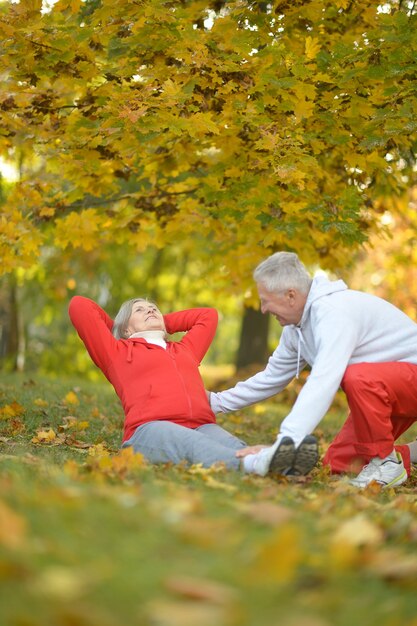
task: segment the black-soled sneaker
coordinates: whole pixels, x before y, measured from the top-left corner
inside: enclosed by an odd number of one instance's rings
[[[289,468],[293,465],[295,453],[295,446],[293,440],[289,437],[284,436],[278,443],[278,441],[272,446],[262,449],[256,456],[253,467],[253,473],[263,476],[270,474],[280,474],[284,475]]]
[[[293,464],[286,474],[287,475],[299,476],[306,475],[316,466],[319,458],[318,444],[316,436],[311,435],[307,435],[302,441],[295,451],[294,460]]]

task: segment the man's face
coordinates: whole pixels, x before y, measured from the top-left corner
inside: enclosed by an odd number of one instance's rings
[[[162,314],[158,309],[155,304],[144,301],[137,301],[133,306],[131,315],[129,319],[127,328],[128,336],[134,333],[149,330],[161,330],[165,331],[165,325]]]
[[[269,291],[259,282],[257,286],[260,299],[262,313],[269,313],[275,317],[281,326],[291,325],[292,324],[296,325],[300,322],[306,301],[306,295],[302,294],[298,291],[294,289],[289,289],[285,292],[277,294]]]

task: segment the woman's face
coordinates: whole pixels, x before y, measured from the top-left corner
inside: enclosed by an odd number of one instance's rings
[[[145,301],[139,301],[134,303],[131,315],[128,321],[126,336],[129,336],[134,333],[149,330],[159,330],[166,331],[164,320],[161,313],[155,304]]]

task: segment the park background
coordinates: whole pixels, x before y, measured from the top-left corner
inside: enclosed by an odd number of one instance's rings
[[[251,273],[260,260],[277,250],[296,251],[312,273],[321,271],[390,300],[416,320],[416,156],[417,46],[415,1],[251,1],[77,0],[0,2],[0,155],[1,159],[0,278],[0,623],[5,626],[264,626],[417,625],[415,598],[417,574],[416,476],[395,492],[372,489],[358,493],[319,464],[310,477],[291,480],[239,476],[218,468],[150,467],[139,457],[119,450],[122,416],[117,397],[91,363],[67,316],[68,302],[75,293],[92,297],[114,316],[123,300],[138,295],[154,299],[163,311],[196,306],[215,306],[221,315],[217,336],[201,369],[208,388],[223,388],[263,366],[279,339],[279,324],[260,313]],[[221,423],[250,443],[271,442],[296,395],[302,379],[278,398],[219,419]],[[346,416],[345,399],[339,395],[317,432],[323,453]]]

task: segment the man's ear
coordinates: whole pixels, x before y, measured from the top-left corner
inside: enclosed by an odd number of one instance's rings
[[[297,293],[295,289],[293,288],[291,288],[287,290],[286,295],[288,299],[290,302],[294,302],[296,298]]]

